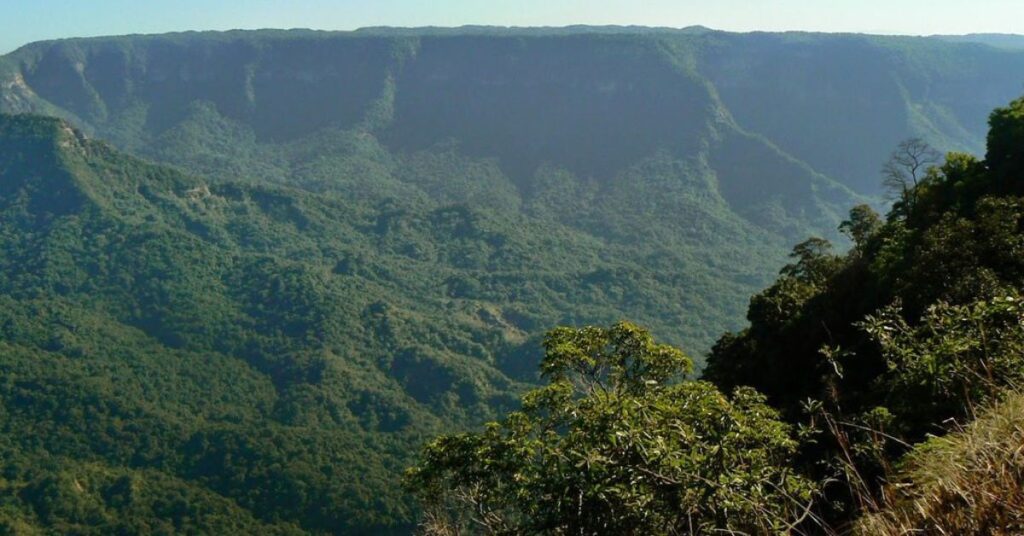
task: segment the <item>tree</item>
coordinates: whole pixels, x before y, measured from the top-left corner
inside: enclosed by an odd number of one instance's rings
[[[426,512],[423,527],[428,534],[458,534],[465,532],[496,534],[698,534],[713,532],[777,533],[786,531],[804,512],[813,492],[810,483],[786,467],[798,444],[790,436],[790,429],[754,390],[741,388],[728,398],[709,383],[681,379],[691,368],[691,361],[678,349],[655,343],[647,331],[624,321],[609,328],[558,328],[547,334],[541,371],[548,384],[525,395],[521,411],[511,413],[502,422],[488,424],[483,432],[439,437],[424,448],[421,463],[407,472],[407,486],[418,496]]]
[[[839,231],[846,235],[854,242],[855,248],[859,249],[863,247],[869,238],[877,232],[882,226],[881,218],[876,211],[866,204],[861,204],[851,208],[848,219],[842,222],[839,227]]]
[[[828,240],[817,237],[812,237],[796,245],[789,256],[797,261],[784,266],[780,271],[781,275],[794,278],[802,282],[811,283],[819,283],[832,274],[841,263],[839,258],[832,253],[832,245]]]
[[[1006,107],[997,109],[991,114],[989,119],[990,129],[987,139],[987,149],[986,161],[996,178],[1000,180],[1012,182],[1015,187],[1009,190],[1020,193],[1021,189],[1020,184],[1024,178],[1024,96],[1014,101]]]
[[[914,190],[926,176],[929,169],[939,163],[942,155],[920,138],[910,138],[900,143],[883,166],[882,172],[883,178],[883,186],[891,199],[900,200],[908,210],[912,208],[914,201]]]

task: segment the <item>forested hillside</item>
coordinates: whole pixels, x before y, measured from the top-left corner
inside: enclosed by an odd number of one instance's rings
[[[876,168],[897,141],[916,134],[944,150],[984,151],[985,115],[1020,92],[1024,53],[1015,46],[993,47],[999,36],[967,36],[961,39],[808,34],[734,34],[701,29],[580,28],[559,29],[364,30],[356,32],[277,31],[179,34],[51,41],[31,44],[5,57],[2,105],[5,111],[43,111],[67,114],[90,134],[109,139],[121,147],[195,169],[263,176],[327,188],[349,178],[342,167],[314,165],[307,147],[319,140],[317,156],[346,162],[383,164],[381,151],[397,157],[445,146],[471,159],[495,159],[503,174],[528,196],[527,186],[547,174],[537,168],[545,164],[586,179],[607,180],[661,149],[683,158],[716,155],[753,158],[766,174],[775,171],[778,157],[789,157],[861,193],[876,193]],[[773,194],[795,194],[775,177],[734,176],[712,164],[724,187],[761,185]],[[739,152],[727,142],[745,133],[758,136]],[[808,172],[785,171],[798,187],[807,188]],[[325,129],[345,132],[350,140],[323,137]],[[785,199],[806,210],[812,203],[789,195]],[[364,178],[388,169],[357,169]],[[843,203],[818,190],[819,201]]]
[[[312,530],[376,531],[411,523],[411,511],[398,486],[400,470],[427,434],[477,423],[515,405],[520,381],[533,381],[538,333],[557,323],[585,324],[638,315],[667,330],[697,319],[682,314],[687,308],[705,309],[689,288],[723,288],[681,268],[687,260],[666,249],[648,251],[605,243],[553,221],[459,205],[441,206],[415,195],[372,204],[333,192],[312,193],[280,186],[207,180],[139,161],[82,135],[62,120],[31,116],[0,116],[0,247],[0,290],[3,296],[4,459],[11,462],[8,480],[26,523],[69,527],[104,519],[114,527],[138,521],[107,499],[102,487],[119,478],[161,478],[198,501],[216,492],[217,508]],[[90,494],[79,510],[48,510],[47,503],[77,478]],[[737,260],[743,244],[756,249],[753,237],[735,233]],[[186,523],[216,523],[184,510]],[[31,491],[49,479],[59,479],[39,495]],[[78,471],[97,479],[89,489]],[[145,509],[136,515],[143,521],[156,514]],[[167,497],[146,497],[162,506]]]
[[[776,283],[750,299],[747,329],[724,335],[715,346],[702,382],[691,379],[687,356],[634,325],[553,329],[545,339],[544,384],[522,397],[522,408],[476,432],[446,435],[426,444],[420,462],[409,470],[407,482],[423,503],[422,531],[432,536],[470,531],[485,534],[850,534],[900,536],[909,534],[1012,535],[1024,532],[1024,413],[1024,308],[1021,301],[1024,279],[1024,97],[992,113],[985,160],[954,152],[905,189],[884,220],[866,204],[855,207],[840,228],[855,242],[852,251],[839,256],[819,237],[798,244]],[[915,180],[910,169],[902,169],[906,181]]]
[[[671,341],[701,350],[742,311],[744,299],[782,259],[787,237],[829,227],[852,194],[787,157],[756,136],[739,131],[728,117],[716,114],[713,96],[698,78],[665,57],[666,52],[654,43],[595,35],[608,52],[578,64],[594,44],[588,36],[533,39],[544,61],[516,57],[523,41],[462,34],[421,44],[417,38],[302,32],[239,33],[75,41],[33,45],[8,57],[3,109],[62,115],[89,135],[109,140],[122,149],[205,175],[211,180],[284,184],[319,193],[332,191],[369,210],[392,203],[419,203],[437,208],[460,205],[503,219],[549,222],[543,229],[567,229],[628,264],[652,265],[659,277],[690,279],[679,287],[690,307],[677,304],[649,319],[666,327]],[[625,289],[643,286],[634,272],[588,270],[588,282],[637,305],[644,302]],[[469,274],[458,285],[461,296],[483,298],[496,274]],[[750,165],[771,174],[760,191],[739,184]],[[749,152],[751,162],[723,158],[723,151]],[[681,312],[696,309],[709,311],[702,320]],[[622,308],[629,317],[638,318],[632,305]]]
[[[843,226],[856,244],[847,255],[836,255],[823,240],[809,240],[794,248],[794,259],[773,285],[750,299],[749,328],[722,336],[711,353],[705,376],[726,391],[740,385],[757,388],[790,422],[817,423],[825,433],[805,446],[810,470],[824,481],[837,477],[838,483],[824,485],[823,516],[842,520],[858,513],[878,514],[862,526],[863,534],[903,534],[920,531],[941,534],[1015,534],[1024,528],[1024,519],[1019,508],[1020,432],[1024,419],[1011,408],[1019,407],[1024,369],[1024,311],[1021,307],[1024,270],[1024,98],[992,112],[985,159],[954,152],[929,170],[917,186],[904,191],[884,220],[865,206],[855,208]],[[947,439],[926,441],[952,431],[960,432]],[[979,424],[963,428],[981,414]]]
[[[635,321],[696,358],[713,346],[709,376],[724,391],[753,383],[768,399],[743,390],[734,401],[705,384],[686,395],[772,432],[771,462],[740,460],[768,472],[782,468],[795,493],[809,494],[811,474],[790,482],[787,461],[832,451],[800,452],[787,434],[801,417],[801,401],[828,391],[821,372],[842,368],[842,407],[861,413],[880,405],[876,383],[886,363],[879,348],[853,365],[850,357],[875,343],[852,324],[900,299],[878,322],[917,322],[938,299],[960,307],[1015,282],[1016,211],[1006,198],[978,201],[1017,174],[1013,136],[999,136],[985,163],[955,155],[911,201],[900,199],[888,223],[857,220],[837,230],[848,209],[880,195],[878,170],[898,141],[917,134],[938,148],[984,153],[987,113],[1019,93],[1024,76],[1024,51],[935,39],[801,34],[731,34],[704,29],[584,28],[527,30],[459,29],[194,33],[53,41],[31,44],[0,60],[0,528],[65,533],[408,533],[420,512],[399,481],[420,445],[437,434],[474,428],[519,406],[521,393],[537,385],[543,335],[550,327]],[[847,258],[834,257],[820,240],[805,243],[779,283],[749,300],[785,262],[788,247],[812,234],[854,246]],[[911,441],[934,429],[932,418],[952,413],[957,401],[934,398],[936,407],[902,422]],[[749,301],[750,329],[740,324]],[[839,347],[823,361],[822,345]]]
[[[643,317],[626,307],[625,312],[696,354],[704,353],[721,330],[736,327],[747,299],[783,261],[788,245],[808,235],[832,237],[845,209],[878,191],[878,167],[899,140],[917,134],[942,150],[982,151],[987,111],[1015,96],[1024,80],[1024,53],[972,43],[958,44],[936,39],[804,34],[733,34],[698,28],[682,30],[604,27],[557,29],[369,29],[356,32],[275,31],[177,34],[51,41],[32,44],[0,59],[0,110],[63,116],[88,135],[111,141],[120,149],[204,175],[211,181],[273,182],[316,192],[335,192],[367,206],[417,199],[437,207],[460,204],[492,214],[549,222],[593,238],[628,262],[666,266],[690,279],[683,317]],[[593,281],[609,288],[635,276],[621,274]]]

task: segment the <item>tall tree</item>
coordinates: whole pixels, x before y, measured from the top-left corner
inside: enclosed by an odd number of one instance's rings
[[[920,138],[911,138],[901,142],[892,153],[888,161],[882,167],[883,185],[888,195],[892,199],[901,201],[907,210],[911,210],[914,203],[915,189],[926,176],[929,169],[939,163],[942,155]]]
[[[862,248],[869,238],[878,231],[882,224],[881,218],[876,211],[866,204],[861,204],[854,207],[850,210],[848,219],[843,221],[839,227],[839,231],[846,235],[853,241],[856,248]]]
[[[1024,173],[1024,148],[1019,141],[1024,138],[1024,96],[1012,102],[1009,106],[997,109],[990,115],[990,124],[991,128],[988,137],[988,148],[986,161],[993,173],[1001,180],[1014,183],[1015,187],[1010,191],[1021,192],[1020,178]]]

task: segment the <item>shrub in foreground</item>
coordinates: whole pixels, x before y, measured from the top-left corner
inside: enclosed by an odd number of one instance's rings
[[[522,409],[479,433],[440,437],[425,448],[419,465],[409,470],[406,480],[425,508],[424,531],[429,534],[457,534],[465,531],[490,534],[695,534],[715,532],[783,533],[806,511],[813,492],[810,483],[787,468],[796,447],[789,428],[753,389],[739,389],[729,398],[708,383],[681,379],[691,368],[690,360],[678,349],[655,343],[647,331],[626,322],[608,328],[556,329],[547,334],[542,372],[548,384],[525,395]]]

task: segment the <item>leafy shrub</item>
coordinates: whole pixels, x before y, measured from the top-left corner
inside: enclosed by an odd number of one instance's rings
[[[523,409],[487,426],[482,432],[444,436],[426,445],[420,464],[407,472],[407,482],[427,510],[423,529],[430,534],[450,534],[468,530],[492,534],[554,533],[577,534],[662,534],[703,533],[717,530],[763,533],[784,531],[805,511],[814,491],[810,483],[787,468],[797,444],[775,412],[752,389],[739,389],[729,398],[706,382],[680,380],[692,364],[678,349],[654,343],[648,331],[626,322],[606,328],[556,329],[548,333],[541,370],[548,384],[523,396]]]

